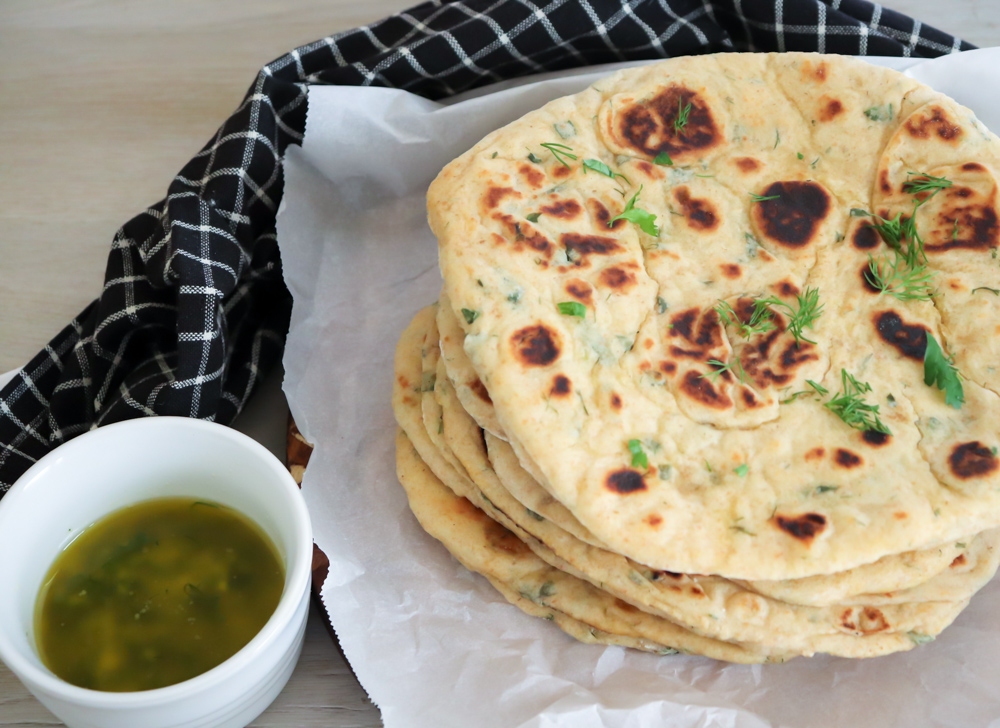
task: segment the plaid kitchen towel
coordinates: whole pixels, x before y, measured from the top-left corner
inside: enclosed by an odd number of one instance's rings
[[[340,33],[294,50],[263,68],[239,107],[204,148],[175,177],[162,200],[128,222],[114,236],[102,293],[0,392],[0,496],[36,460],[62,442],[99,425],[144,415],[181,415],[228,423],[238,414],[264,375],[280,358],[292,303],[282,279],[274,224],[282,189],[282,156],[287,146],[301,141],[305,129],[307,88],[312,84],[375,85],[404,89],[435,100],[478,86],[523,75],[602,63],[724,51],[813,51],[855,55],[936,56],[973,47],[911,18],[862,0],[459,0],[426,3],[363,27]]]

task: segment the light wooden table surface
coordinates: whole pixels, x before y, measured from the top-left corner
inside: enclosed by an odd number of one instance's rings
[[[413,4],[410,0],[286,0],[280,3],[267,0],[46,0],[0,0],[0,369],[0,373],[23,364],[100,292],[107,253],[113,234],[124,222],[163,196],[171,178],[208,139],[239,102],[261,66],[293,48],[335,32],[372,21]],[[253,726],[331,726],[337,728],[382,725],[379,717],[314,611],[311,617],[303,656],[287,688]],[[981,46],[1000,45],[1000,0],[893,0],[887,5]],[[0,663],[0,727],[60,725]],[[257,408],[283,407],[276,381]]]

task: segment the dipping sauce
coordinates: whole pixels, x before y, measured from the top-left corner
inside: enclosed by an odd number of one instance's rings
[[[56,558],[43,583],[35,608],[35,636],[42,662],[59,677],[74,685],[104,691],[125,692],[159,688],[192,678],[223,662],[249,642],[267,622],[280,600],[285,578],[283,564],[271,540],[254,522],[231,508],[194,498],[162,498],[142,502],[114,512],[87,528]]]

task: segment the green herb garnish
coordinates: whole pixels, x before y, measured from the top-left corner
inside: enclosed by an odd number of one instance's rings
[[[636,439],[628,440],[627,447],[632,456],[632,460],[631,463],[632,467],[638,467],[644,470],[648,469],[648,460],[647,456],[643,450],[640,440]]]
[[[468,325],[470,325],[480,316],[480,312],[473,310],[462,308],[461,312]]]
[[[797,153],[797,158],[800,160],[804,159],[804,155],[800,152]]]
[[[724,325],[736,325],[742,338],[749,340],[752,336],[766,333],[776,328],[773,318],[773,313],[769,308],[767,302],[761,299],[756,299],[753,303],[753,309],[747,322],[743,321],[729,303],[720,300],[714,309]]]
[[[560,314],[585,318],[586,314],[586,307],[584,304],[574,301],[567,302],[561,302],[557,304],[557,308]]]
[[[931,198],[941,190],[952,187],[953,183],[948,179],[941,177],[937,177],[923,173],[908,172],[908,175],[916,175],[918,178],[914,180],[909,180],[902,185],[902,191],[911,194],[917,194],[925,192],[932,193],[924,201]]]
[[[775,199],[779,199],[780,195],[765,196],[761,196],[750,192],[750,195],[752,202],[762,202]]]
[[[758,299],[761,305],[784,308],[787,312],[788,321],[787,330],[794,336],[797,346],[803,341],[814,344],[817,342],[804,337],[803,328],[813,329],[813,325],[823,313],[824,305],[819,303],[819,293],[817,288],[811,288],[807,287],[801,294],[797,294],[797,306],[795,307],[774,296],[764,299]]]
[[[953,357],[946,357],[936,339],[928,332],[924,360],[924,383],[929,386],[935,386],[945,392],[946,404],[959,410],[964,402],[964,393],[960,374],[953,362]]]
[[[614,172],[608,165],[596,159],[589,158],[582,161],[582,165],[584,169],[584,174],[589,169],[608,177],[613,180],[619,177],[623,179],[627,184],[631,184],[627,177],[623,174]]]
[[[536,212],[526,215],[527,220],[534,223],[538,221],[541,213]]]
[[[542,143],[541,146],[551,152],[557,161],[566,167],[570,166],[563,157],[574,160],[577,160],[577,156],[571,153],[573,151],[572,147],[557,143]]]
[[[892,434],[887,426],[878,418],[879,406],[865,403],[863,395],[872,391],[871,386],[867,383],[858,382],[846,369],[842,369],[842,390],[824,405],[828,409],[853,428],[865,431],[874,430],[887,434]]]
[[[746,477],[749,471],[749,467],[745,462],[735,468],[733,472],[740,477]]]
[[[638,225],[644,232],[655,237],[659,237],[659,230],[656,222],[656,215],[640,208],[636,208],[635,204],[643,188],[641,184],[639,189],[627,203],[622,213],[610,219],[607,224],[610,228],[617,219],[625,219]]]
[[[679,97],[678,102],[678,112],[673,124],[673,128],[676,134],[681,134],[688,123],[690,111],[692,106],[690,102],[684,102]]]
[[[660,152],[653,160],[654,164],[662,166],[673,166],[673,162],[671,158],[667,152]]]
[[[932,283],[934,273],[926,265],[918,264],[912,267],[908,266],[904,257],[896,254],[891,261],[888,256],[883,255],[876,259],[869,254],[869,266],[865,277],[881,293],[887,293],[900,301],[910,301],[914,300],[925,301],[930,300],[934,294]]]
[[[528,158],[530,162],[537,164],[541,164],[542,163],[542,159],[535,155],[531,152],[529,152]]]
[[[745,373],[742,367],[739,357],[737,356],[732,363],[726,364],[716,359],[710,359],[707,363],[715,368],[713,371],[703,374],[698,378],[708,378],[713,384],[724,371],[731,371],[735,367],[739,374],[739,380],[742,385],[745,381]]]
[[[985,290],[990,292],[995,295],[1000,296],[1000,290],[983,286],[985,287],[979,287],[972,289],[970,296],[979,290]]]

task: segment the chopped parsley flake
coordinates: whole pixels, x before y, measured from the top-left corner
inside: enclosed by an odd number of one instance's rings
[[[560,314],[585,318],[586,314],[586,307],[584,304],[574,301],[567,302],[561,302],[557,304],[557,308]]]
[[[643,188],[641,184],[639,189],[627,203],[622,213],[610,219],[607,224],[610,228],[617,219],[625,219],[638,225],[644,232],[655,237],[659,237],[659,229],[656,223],[656,215],[640,208],[635,207],[636,202]]]
[[[673,162],[671,158],[667,152],[660,152],[653,160],[654,164],[662,166],[673,166]]]
[[[467,324],[471,324],[480,316],[480,312],[464,308],[460,310]]]
[[[953,357],[946,357],[934,336],[927,333],[927,344],[924,356],[924,383],[929,386],[935,386],[940,390],[944,391],[946,396],[946,404],[959,410],[964,402],[964,393],[960,374],[953,362]]]
[[[749,467],[745,462],[735,468],[733,472],[740,477],[746,477],[749,471]]]
[[[638,467],[645,471],[648,467],[648,459],[646,454],[643,450],[640,440],[636,439],[632,439],[627,442],[627,447],[632,456],[631,463],[632,467]]]

